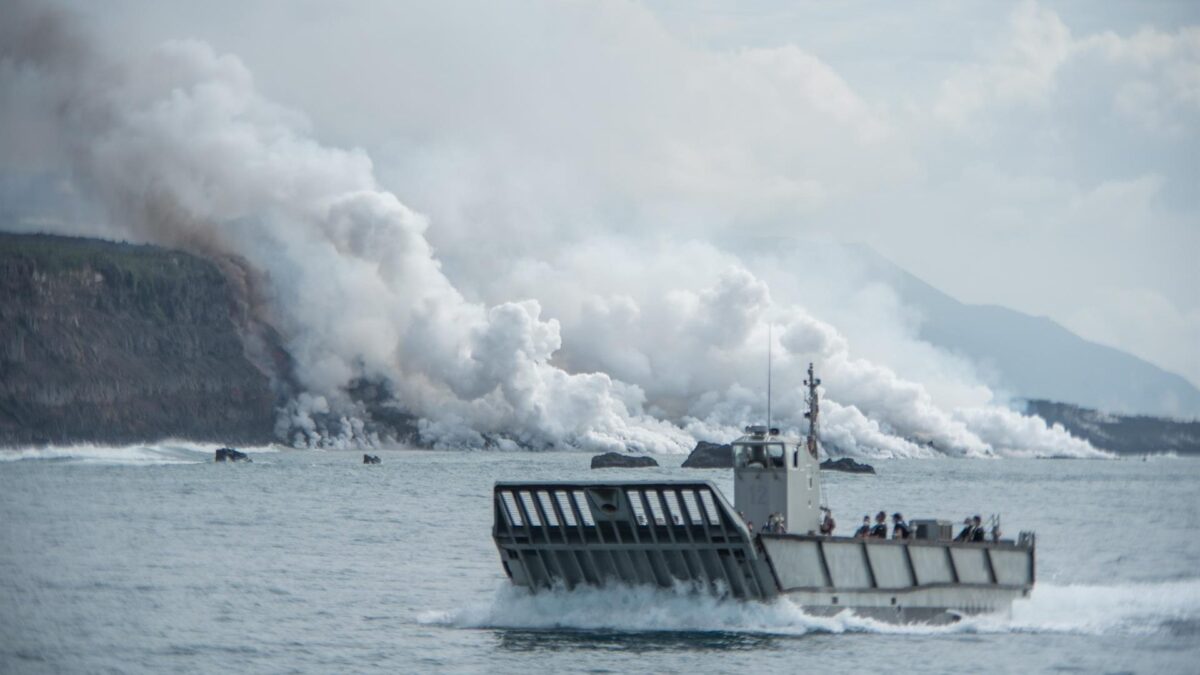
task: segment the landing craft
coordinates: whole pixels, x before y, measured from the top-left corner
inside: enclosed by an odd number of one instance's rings
[[[1015,540],[999,539],[998,527],[989,541],[955,541],[949,520],[914,520],[909,539],[858,538],[822,535],[817,381],[811,363],[807,372],[809,433],[802,441],[765,426],[750,427],[732,445],[734,464],[734,505],[709,481],[497,482],[494,487],[494,538],[504,570],[513,583],[536,592],[547,589],[647,584],[670,588],[682,583],[719,595],[764,602],[783,595],[813,614],[830,615],[845,611],[894,622],[948,622],[969,614],[1009,612],[1014,599],[1028,596],[1035,581],[1035,535],[1025,531]],[[755,531],[752,526],[782,519],[782,532]]]

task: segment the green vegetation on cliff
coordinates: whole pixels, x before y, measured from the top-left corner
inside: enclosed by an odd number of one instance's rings
[[[172,437],[242,443],[269,442],[273,437],[275,399],[268,376],[247,356],[243,290],[229,282],[215,263],[187,254],[155,247],[65,237],[0,233],[0,445],[85,442],[136,442]]]

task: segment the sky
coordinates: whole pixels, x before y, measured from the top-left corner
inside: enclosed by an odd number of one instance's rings
[[[1054,319],[1089,339],[1119,347],[1200,383],[1196,121],[1200,106],[1200,19],[1188,4],[920,3],[392,3],[14,2],[0,36],[0,207],[27,229],[127,238],[237,256],[265,281],[264,318],[279,331],[297,365],[300,388],[281,414],[281,432],[304,444],[365,438],[370,417],[348,393],[358,377],[385,382],[395,404],[420,416],[422,438],[448,447],[519,446],[682,451],[695,439],[724,438],[763,412],[762,365],[771,344],[784,423],[800,423],[803,365],[816,359],[827,376],[827,436],[845,450],[894,456],[1026,454],[1092,456],[1096,448],[1018,412],[977,365],[919,339],[919,318],[890,290],[864,281],[854,259],[828,244],[864,244],[961,301],[998,304]]]
[[[736,242],[757,235],[862,242],[961,301],[1002,305],[1054,319],[1086,338],[1131,352],[1200,384],[1200,106],[1200,5],[1189,2],[1087,2],[662,2],[638,3],[241,3],[77,3],[78,12],[119,49],[142,52],[169,38],[199,38],[244,60],[262,91],[307,115],[316,136],[330,143],[367,150],[383,184],[435,223],[429,234],[449,270],[489,265],[498,250],[516,258],[599,231]],[[467,249],[486,239],[487,260]],[[466,290],[492,301],[484,287]]]

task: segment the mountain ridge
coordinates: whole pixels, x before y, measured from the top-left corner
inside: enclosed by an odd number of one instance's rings
[[[963,357],[977,365],[991,385],[1024,400],[1039,399],[1058,401],[1113,413],[1138,414],[1187,419],[1200,418],[1200,390],[1187,379],[1132,354],[1079,336],[1049,317],[1032,315],[1000,305],[963,303],[896,264],[864,244],[847,245],[861,257],[869,275],[891,287],[903,302],[921,315],[918,336],[933,345]]]
[[[1066,403],[1042,400],[1033,400],[1025,402],[1025,413],[1040,416],[1049,424],[1060,424],[1073,435],[1087,440],[1097,447],[1123,455],[1144,455],[1170,453],[1193,455],[1200,455],[1200,421],[1179,421],[1143,415],[1121,415],[1089,409]]]

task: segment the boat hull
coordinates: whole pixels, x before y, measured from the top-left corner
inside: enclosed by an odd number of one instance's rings
[[[847,606],[889,619],[892,614],[922,616],[935,612],[956,615],[1008,612],[1014,599],[1027,596],[1034,585],[1035,564],[1033,543],[998,542],[972,543],[931,540],[883,540],[798,535],[762,534],[759,538],[781,593],[807,609],[834,612]]]
[[[527,483],[497,483],[494,492],[494,539],[506,574],[515,584],[535,591],[583,586],[648,585],[670,588],[682,585],[734,599],[768,601],[783,595],[814,614],[827,615],[851,609],[857,614],[889,621],[947,622],[968,614],[1008,612],[1014,599],[1028,595],[1034,583],[1034,541],[967,543],[933,540],[896,541],[797,534],[754,534],[710,481],[669,481],[665,482]]]

